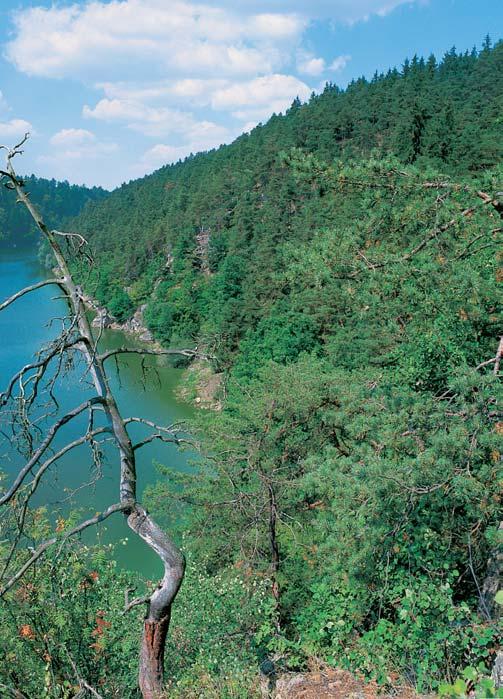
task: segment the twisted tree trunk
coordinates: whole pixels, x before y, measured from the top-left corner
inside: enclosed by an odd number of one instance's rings
[[[183,555],[171,539],[155,522],[137,500],[135,452],[114,396],[111,390],[104,366],[107,357],[98,353],[79,287],[75,283],[64,254],[57,237],[66,235],[49,229],[24,190],[22,181],[18,178],[12,164],[12,158],[18,154],[27,137],[7,154],[7,170],[0,173],[9,179],[11,188],[15,189],[19,202],[25,205],[40,231],[50,245],[56,261],[59,279],[55,280],[66,296],[75,325],[79,333],[79,345],[86,362],[96,392],[99,396],[119,453],[120,465],[120,505],[130,528],[139,536],[157,553],[164,565],[164,575],[153,593],[147,598],[140,600],[148,605],[143,629],[139,665],[139,685],[144,699],[158,699],[162,692],[165,643],[170,621],[172,603],[180,587],[184,575],[185,563]]]

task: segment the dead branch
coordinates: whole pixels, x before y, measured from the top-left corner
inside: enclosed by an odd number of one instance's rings
[[[27,463],[22,467],[8,491],[0,499],[0,506],[9,502],[22,484],[27,475],[50,445],[58,431],[66,424],[87,409],[95,405],[104,404],[104,400],[100,397],[95,397],[86,401],[67,413],[51,426],[46,437]]]
[[[33,370],[37,370],[36,375],[31,377],[27,382],[32,380],[37,383],[41,378],[51,360],[62,353],[83,342],[85,338],[77,337],[68,342],[64,342],[62,337],[59,344],[56,340],[54,346],[42,360],[26,365],[13,375],[5,391],[0,394],[0,406],[4,406],[12,396],[13,389],[16,383],[22,380],[27,373]],[[36,388],[33,392],[36,393]]]
[[[65,646],[63,647],[65,651],[71,665],[80,688],[80,690],[74,699],[82,693],[82,696],[85,696],[86,691],[90,692],[96,699],[103,699],[102,695],[101,695],[90,685],[83,679],[78,671],[76,664],[73,660]]]
[[[161,694],[163,681],[163,665],[165,642],[170,620],[171,606],[183,579],[185,564],[184,556],[167,533],[163,532],[137,500],[135,451],[106,375],[104,364],[109,357],[125,353],[196,356],[197,349],[167,350],[143,350],[124,347],[101,354],[96,353],[96,343],[86,312],[81,291],[74,281],[67,260],[58,240],[60,233],[49,228],[23,188],[23,183],[16,174],[11,160],[18,155],[27,139],[27,135],[12,150],[7,149],[6,170],[0,171],[0,176],[8,180],[7,185],[16,192],[19,202],[24,204],[53,252],[58,270],[59,284],[67,299],[71,316],[70,332],[74,330],[82,340],[79,345],[85,360],[96,394],[93,401],[100,404],[118,452],[120,479],[120,501],[101,514],[82,523],[60,538],[55,536],[40,544],[33,554],[0,591],[0,595],[5,594],[40,557],[58,540],[63,540],[101,521],[115,512],[122,511],[126,515],[128,526],[157,553],[164,566],[163,578],[148,599],[140,655],[139,683],[144,699],[153,699]],[[87,402],[56,422],[2,499],[0,504],[8,502],[21,486],[30,470],[34,467],[63,424],[90,406]],[[24,383],[20,384],[23,427],[29,441],[29,422],[25,409]],[[35,487],[43,472],[57,458],[53,455],[42,464],[31,485]],[[157,433],[165,442],[174,438],[158,428]],[[65,240],[75,239],[74,235],[62,235]],[[80,247],[86,242],[77,235]],[[85,435],[81,441],[87,440],[90,435]]]
[[[104,362],[109,358],[116,355],[125,354],[138,354],[142,355],[165,356],[169,355],[182,356],[193,358],[199,356],[197,352],[197,347],[193,350],[185,349],[158,349],[138,348],[124,347],[109,350],[99,355],[99,361]]]
[[[65,541],[88,528],[97,524],[103,521],[116,512],[124,512],[131,508],[132,502],[121,502],[111,506],[104,511],[82,522],[73,528],[61,537],[55,536],[41,543],[21,568],[9,580],[0,591],[0,597],[4,596],[23,576],[30,567],[52,546],[59,541]]]
[[[497,376],[499,373],[499,369],[503,355],[503,336],[501,336],[499,342],[496,354],[496,356],[479,364],[476,368],[477,371],[487,366],[494,364],[493,370],[493,374]]]
[[[498,375],[501,361],[503,354],[503,336],[501,336],[496,355],[495,360],[493,371],[494,375]]]
[[[125,605],[122,614],[126,614],[128,612],[133,608],[142,604],[148,603],[149,600],[152,593],[147,594],[141,597],[134,598],[133,600],[129,600],[129,592],[134,590],[132,589],[125,591]]]
[[[60,285],[62,280],[54,278],[55,279],[48,279],[29,286],[16,293],[6,300],[0,304],[0,312],[2,311],[18,299],[31,292],[40,288],[50,285]]]

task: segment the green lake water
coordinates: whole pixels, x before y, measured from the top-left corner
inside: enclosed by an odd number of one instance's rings
[[[176,399],[175,389],[181,377],[181,370],[170,367],[165,358],[149,357],[145,363],[156,372],[149,372],[145,381],[139,354],[120,358],[118,374],[113,359],[108,362],[110,380],[123,416],[140,416],[158,424],[167,425],[190,418],[193,413],[192,408]],[[37,349],[57,333],[59,319],[67,313],[64,300],[57,299],[58,289],[49,285],[29,294],[0,313],[0,390],[4,390],[11,375],[33,359]],[[44,505],[53,519],[59,514],[64,515],[74,508],[80,508],[82,517],[101,510],[118,501],[118,473],[116,453],[111,448],[105,451],[105,462],[101,476],[94,485],[81,488],[70,498],[71,491],[94,479],[89,451],[83,448],[77,448],[64,457],[46,474],[41,488],[33,500],[34,505]],[[96,529],[86,534],[86,542],[118,543],[112,553],[120,565],[154,577],[162,572],[157,558],[144,543],[130,531],[121,514],[115,514]],[[0,248],[0,300],[7,298],[18,290],[43,278],[45,274],[33,253],[19,249],[7,250]],[[158,463],[182,470],[191,469],[190,463],[194,456],[170,444],[155,442],[137,451],[138,489],[140,497],[145,487],[162,479],[156,467]],[[82,376],[82,369],[77,367],[57,383],[57,398],[63,411],[79,405],[90,393],[86,378]],[[9,481],[22,463],[22,457],[0,436],[0,467]],[[101,341],[102,351],[126,344],[139,346],[132,338],[116,331],[105,331]],[[82,435],[86,420],[75,420],[61,432],[59,446]],[[148,433],[142,426],[133,425],[129,431],[133,439],[140,439]],[[0,419],[0,430],[8,431],[8,415]]]

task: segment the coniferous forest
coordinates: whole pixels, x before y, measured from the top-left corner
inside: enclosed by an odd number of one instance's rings
[[[503,255],[503,44],[486,41],[480,50],[405,60],[401,68],[353,81],[344,91],[333,84],[221,148],[193,156],[109,193],[30,180],[34,200],[89,240],[95,264],[73,262],[73,270],[83,288],[122,322],[143,305],[146,326],[164,347],[195,348],[205,358],[176,360],[185,368],[184,394],[195,398],[204,382],[212,384],[212,408],[199,410],[189,429],[200,453],[188,474],[160,465],[158,483],[148,489],[148,508],[174,528],[187,560],[186,578],[174,605],[166,652],[167,697],[260,697],[260,678],[329,666],[342,669],[390,696],[400,687],[435,696],[499,696],[490,677],[498,649],[497,551],[500,528],[503,418],[500,413]],[[124,589],[149,587],[149,582],[117,567],[100,546],[84,546],[75,540],[62,558],[48,556],[29,572],[0,613],[1,640],[8,662],[0,664],[0,685],[14,685],[33,698],[58,675],[62,697],[71,697],[72,663],[64,648],[104,697],[136,697],[138,607],[123,615]],[[1,230],[26,225],[14,220],[0,195]],[[35,540],[48,525],[43,516],[30,520]]]
[[[106,196],[106,191],[99,187],[88,188],[83,186],[71,185],[67,182],[58,182],[54,180],[46,180],[32,175],[24,178],[24,183],[27,190],[36,202],[41,213],[54,223],[53,225],[62,227],[81,211],[89,203],[95,202]],[[0,191],[0,246],[5,246],[14,242],[18,246],[33,245],[35,238],[35,228],[30,216],[25,208],[12,205],[12,195],[3,187]]]

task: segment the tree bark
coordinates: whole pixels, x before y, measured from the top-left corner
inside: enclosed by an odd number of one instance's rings
[[[160,659],[164,657],[165,645],[170,619],[170,610],[167,615],[159,621],[153,621],[145,620],[144,625],[140,654],[140,661],[139,678],[140,688],[144,699],[158,699],[159,695],[159,689],[163,684],[163,665]]]

